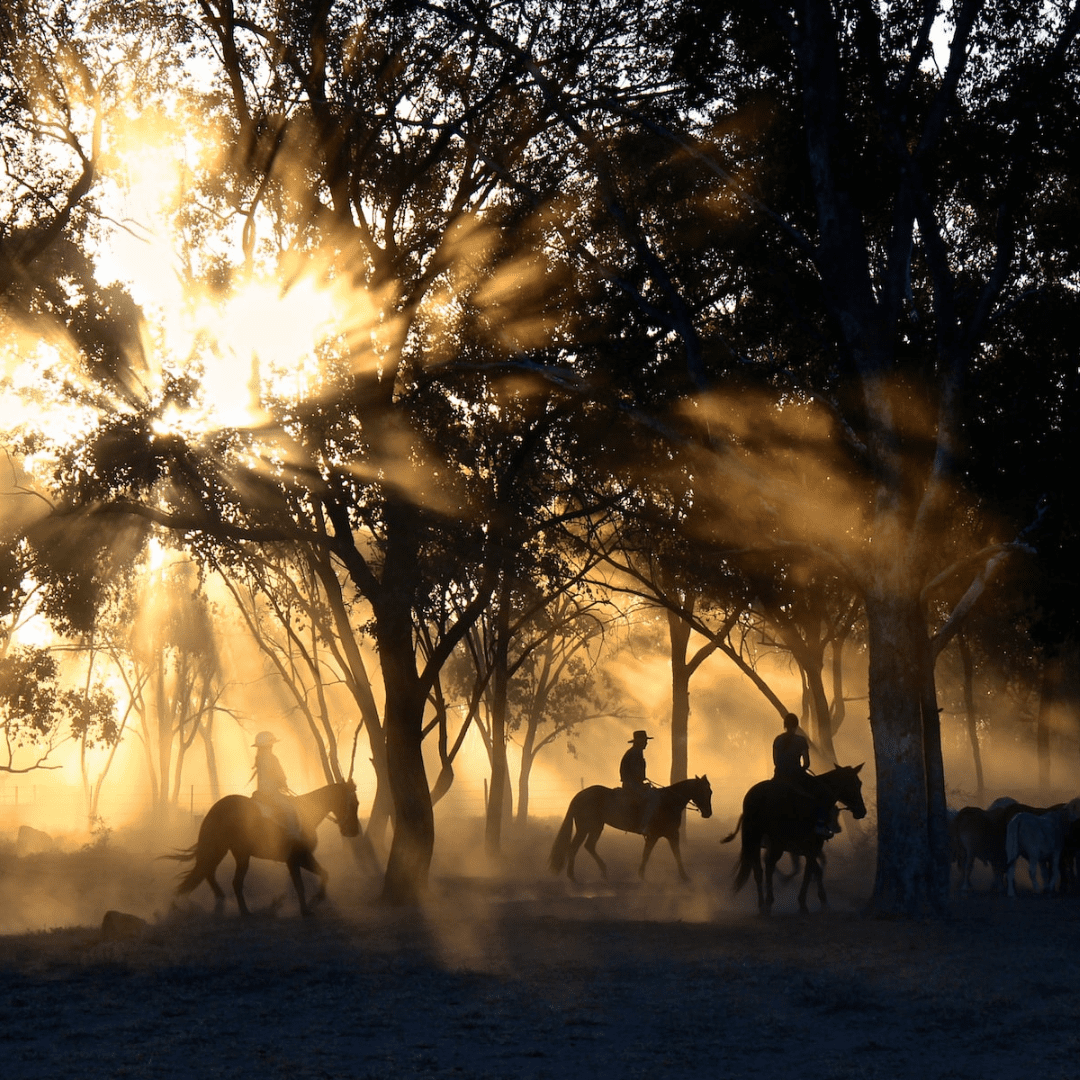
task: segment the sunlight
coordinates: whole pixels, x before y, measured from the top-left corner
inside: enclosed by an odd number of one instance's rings
[[[209,123],[175,106],[171,116],[151,109],[133,118],[116,136],[110,152],[110,227],[103,234],[96,257],[100,281],[122,283],[156,325],[153,366],[183,374],[197,368],[202,406],[198,416],[160,420],[163,431],[191,433],[196,429],[255,426],[264,423],[263,398],[298,401],[321,392],[323,369],[319,353],[338,341],[350,347],[381,318],[374,301],[330,276],[322,258],[307,258],[298,274],[282,275],[281,254],[262,257],[263,267],[240,271],[242,213],[222,221],[210,252],[205,238],[182,219],[178,209],[199,197],[199,185],[218,168],[221,141]],[[210,257],[236,269],[231,282],[225,287],[207,270]]]

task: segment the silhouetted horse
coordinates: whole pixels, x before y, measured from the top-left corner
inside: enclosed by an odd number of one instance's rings
[[[679,842],[679,831],[684,810],[692,802],[704,818],[711,817],[711,788],[706,776],[684,780],[658,790],[656,806],[647,833],[642,830],[643,801],[634,793],[622,788],[614,789],[598,785],[585,788],[574,796],[553,845],[549,859],[549,870],[558,875],[565,865],[568,878],[575,881],[574,868],[575,856],[582,843],[598,864],[603,876],[607,877],[606,865],[594,849],[605,825],[646,836],[639,874],[642,878],[651,853],[659,838],[666,838],[672,850],[680,876],[685,881],[689,880],[682,863]]]
[[[744,797],[742,814],[734,831],[721,842],[728,843],[742,831],[742,843],[733,889],[737,893],[753,873],[757,887],[759,911],[768,915],[774,901],[773,876],[777,862],[785,851],[806,858],[806,866],[798,899],[801,913],[808,912],[806,899],[811,879],[816,879],[820,905],[827,906],[820,860],[825,837],[817,832],[820,802],[783,780],[772,779],[755,784]],[[857,820],[866,816],[866,808],[862,797],[859,767],[838,767],[815,778],[819,785],[834,796],[830,805],[834,807],[838,804],[851,811]],[[765,848],[765,886],[763,891],[761,849]]]
[[[212,805],[201,825],[197,842],[193,847],[166,857],[182,861],[194,859],[194,864],[176,888],[179,895],[189,894],[205,879],[213,892],[220,910],[226,895],[216,881],[215,871],[227,852],[232,851],[236,864],[233,887],[241,914],[250,914],[243,895],[243,883],[252,857],[285,862],[295,887],[302,914],[310,914],[300,870],[306,870],[318,876],[321,884],[312,902],[324,898],[328,874],[312,855],[317,843],[316,828],[328,814],[336,821],[343,836],[359,836],[358,803],[355,784],[350,780],[332,784],[295,798],[294,803],[301,826],[301,840],[291,839],[283,827],[268,816],[254,798],[241,795],[227,795]]]

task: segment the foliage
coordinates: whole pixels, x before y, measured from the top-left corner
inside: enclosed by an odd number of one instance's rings
[[[60,668],[55,654],[50,649],[16,645],[0,657],[0,730],[3,734],[4,760],[0,761],[0,772],[27,772],[37,768],[49,768],[48,759],[61,743],[69,739],[84,740],[91,746],[108,747],[115,745],[120,733],[116,712],[116,701],[111,691],[99,685],[85,692],[61,686]]]
[[[54,511],[26,540],[49,617],[72,632],[92,626],[110,580],[146,537],[104,538],[121,519],[163,524],[221,566],[242,546],[283,545],[306,566],[329,564],[362,600],[385,686],[385,773],[397,816],[387,895],[414,899],[429,865],[435,830],[421,752],[425,710],[446,662],[490,605],[507,630],[513,592],[564,577],[561,529],[573,518],[591,538],[612,529],[659,564],[664,594],[757,604],[809,671],[856,602],[865,616],[879,782],[879,901],[888,910],[940,904],[947,851],[933,658],[984,598],[1001,566],[1022,551],[1039,553],[1039,610],[1024,620],[1046,648],[1070,636],[1072,499],[1053,466],[1072,450],[1076,352],[1064,335],[1078,296],[1075,217],[1080,11],[1055,2],[1023,10],[1003,0],[910,4],[648,0],[643,4],[353,0],[304,6],[235,1],[56,4],[19,0],[0,37],[4,225],[0,235],[0,293],[16,356],[42,378],[22,380],[32,419],[16,434]],[[180,129],[206,136],[156,220],[173,228],[187,305],[224,314],[254,295],[299,313],[325,301],[331,314],[284,356],[251,325],[233,342],[201,325],[184,334],[97,271],[94,248],[107,234],[106,196],[124,189],[124,131],[152,140],[159,120],[173,146]],[[39,422],[65,407],[76,420],[62,427]]]

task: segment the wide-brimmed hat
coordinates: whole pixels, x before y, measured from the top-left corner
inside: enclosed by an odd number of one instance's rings
[[[278,741],[277,737],[270,731],[262,731],[257,734],[253,746],[257,748],[263,748],[272,746]]]
[[[639,740],[639,739],[647,741],[651,740],[653,737],[647,734],[646,730],[637,730],[633,732],[633,738],[628,742],[632,743]]]

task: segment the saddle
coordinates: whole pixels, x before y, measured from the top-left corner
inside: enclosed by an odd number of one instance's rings
[[[644,834],[644,817],[649,798],[649,792],[657,790],[651,787],[642,792],[633,788],[621,787],[613,790],[616,794],[616,806],[623,823],[620,827],[627,831]]]
[[[265,793],[256,791],[250,797],[265,818],[289,832],[294,827],[288,818],[287,813],[283,805]],[[287,799],[290,805],[294,802],[291,797],[282,795],[278,798]],[[295,809],[293,813],[295,818]]]
[[[839,822],[839,808],[820,787],[814,784],[815,777],[802,774],[798,777],[780,774],[772,778],[773,783],[780,785],[801,798],[808,809],[814,811],[814,831],[827,839],[842,832]]]

